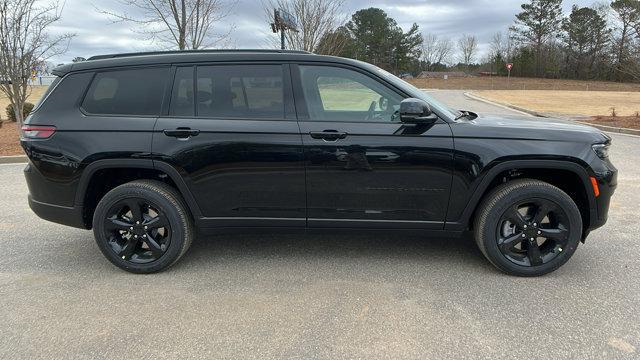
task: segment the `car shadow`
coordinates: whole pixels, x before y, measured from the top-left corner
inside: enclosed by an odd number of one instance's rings
[[[199,237],[181,261],[172,268],[177,271],[181,268],[190,270],[213,266],[224,266],[241,263],[277,263],[295,265],[312,263],[321,267],[326,266],[337,267],[354,265],[375,267],[379,265],[403,267],[418,264],[442,270],[450,269],[456,267],[465,271],[475,270],[494,271],[485,259],[469,235],[458,238],[428,238],[416,236],[384,235],[380,234],[368,235],[290,235],[254,234],[228,235]]]

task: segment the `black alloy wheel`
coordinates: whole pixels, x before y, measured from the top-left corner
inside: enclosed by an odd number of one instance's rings
[[[575,252],[582,236],[583,226],[581,213],[573,199],[566,193],[554,185],[539,180],[529,179],[518,179],[501,184],[486,195],[478,208],[474,222],[475,240],[483,254],[494,266],[508,274],[519,276],[539,276],[554,271],[567,262]]]
[[[105,257],[116,266],[133,273],[152,273],[166,269],[178,261],[186,252],[193,240],[195,233],[193,221],[188,208],[179,192],[167,184],[152,180],[138,180],[115,187],[103,196],[96,207],[93,218],[93,227],[96,243]]]
[[[505,257],[516,264],[523,266],[538,266],[550,262],[562,253],[566,249],[570,227],[566,213],[554,202],[539,198],[528,202],[511,206],[503,215],[498,225],[497,238],[498,248]]]
[[[171,228],[167,218],[158,208],[147,200],[139,198],[128,198],[115,203],[108,212],[104,228],[105,234],[112,251],[123,260],[141,264],[155,261],[164,255],[171,242]]]

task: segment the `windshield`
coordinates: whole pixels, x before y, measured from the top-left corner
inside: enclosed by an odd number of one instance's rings
[[[430,104],[433,111],[454,120],[461,113],[443,104],[425,92],[419,89],[413,85],[378,67],[368,64],[369,66],[373,66],[380,75],[398,87],[409,90],[412,95],[425,101]]]

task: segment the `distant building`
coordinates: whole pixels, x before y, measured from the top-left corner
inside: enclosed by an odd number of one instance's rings
[[[431,71],[422,71],[418,76],[418,78],[441,78],[439,79],[446,78],[461,78],[468,77],[468,75],[463,72],[457,72],[453,71],[449,72]]]

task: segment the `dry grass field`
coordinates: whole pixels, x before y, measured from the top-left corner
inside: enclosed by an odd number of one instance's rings
[[[473,92],[484,98],[501,103],[510,104],[544,113],[585,116],[606,116],[611,115],[614,108],[617,116],[635,116],[640,110],[640,92],[586,91],[565,91],[543,90],[487,90]]]
[[[436,89],[467,90],[559,90],[582,91],[625,91],[627,92],[640,91],[640,84],[597,81],[563,80],[553,79],[521,78],[512,77],[510,80],[505,77],[469,77],[465,78],[452,78],[445,80],[441,78],[435,79],[413,79],[408,81],[419,88]]]

